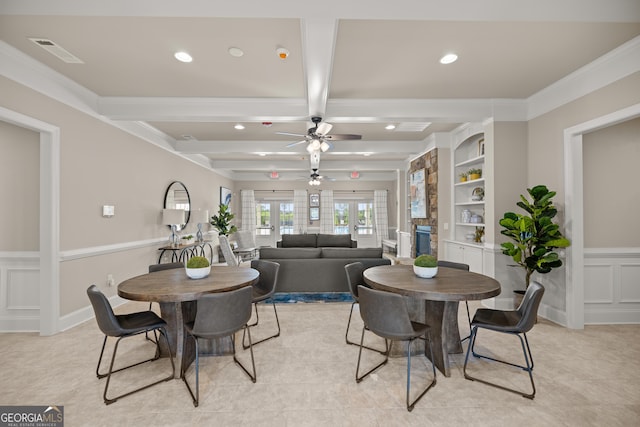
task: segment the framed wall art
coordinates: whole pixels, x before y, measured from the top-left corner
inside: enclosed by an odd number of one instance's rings
[[[426,218],[427,208],[426,182],[425,179],[425,169],[420,169],[410,174],[410,196],[411,218]]]
[[[232,193],[230,189],[221,186],[220,189],[220,204],[223,204],[229,206],[231,201]]]
[[[309,213],[310,211],[310,219],[311,221],[315,221],[319,220],[320,213],[319,211],[319,207],[311,207]]]

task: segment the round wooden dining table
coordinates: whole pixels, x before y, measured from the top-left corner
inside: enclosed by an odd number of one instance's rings
[[[412,265],[384,265],[366,269],[363,276],[365,283],[373,288],[399,294],[416,299],[425,300],[425,322],[431,326],[431,336],[433,347],[433,362],[440,371],[446,376],[450,376],[449,353],[462,353],[462,348],[458,326],[458,306],[460,301],[473,300],[481,300],[499,295],[501,291],[500,283],[492,278],[481,274],[445,267],[438,267],[438,274],[432,278],[420,278],[414,274]]]
[[[167,323],[168,340],[171,347],[171,353],[175,356],[177,366],[186,368],[195,358],[195,345],[185,346],[185,334],[184,323],[195,320],[196,308],[196,301],[200,296],[210,293],[230,291],[257,283],[260,273],[255,269],[243,267],[213,266],[209,275],[204,278],[195,280],[188,277],[184,269],[180,268],[159,271],[138,276],[128,279],[118,285],[118,295],[123,298],[136,301],[158,302],[161,310],[161,316]],[[161,345],[161,355],[168,355],[170,351]],[[180,378],[181,369],[176,369],[176,378]]]

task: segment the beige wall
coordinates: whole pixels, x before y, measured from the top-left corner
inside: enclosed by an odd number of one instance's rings
[[[39,134],[35,132],[0,121],[0,200],[2,200],[0,211],[0,224],[3,224],[0,241],[0,251],[39,251]]]
[[[129,243],[168,237],[169,229],[161,224],[161,212],[166,188],[174,180],[182,181],[189,191],[193,208],[208,208],[211,212],[217,211],[220,185],[233,189],[233,182],[188,160],[181,158],[105,123],[4,78],[0,78],[1,105],[6,108],[40,120],[60,128],[60,251],[81,251],[108,245],[124,245]],[[100,255],[62,262],[60,270],[61,316],[87,306],[86,288],[94,282],[109,295],[115,294],[116,287],[106,288],[106,275],[112,273],[117,283],[136,274],[146,272],[148,264],[157,262],[159,244],[147,248],[123,251],[108,255]],[[115,217],[102,218],[103,204],[115,205]],[[21,173],[21,165],[11,164],[8,171],[10,175]],[[190,223],[185,232],[195,233],[195,225]]]
[[[528,124],[528,186],[542,184],[558,192],[555,201],[559,209],[558,223],[564,224],[564,201],[565,197],[564,178],[564,130],[568,128],[611,113],[636,104],[640,103],[640,71],[532,120]],[[546,286],[544,301],[552,307],[565,312],[566,302],[565,266],[548,274],[543,279]],[[626,225],[618,221],[614,210],[609,210],[604,218],[599,218],[600,222],[607,221],[607,226],[625,228]],[[628,194],[636,183],[621,183],[616,191],[622,194]]]
[[[488,203],[487,209],[494,209],[493,216],[489,212],[487,217],[494,218],[494,222],[491,226],[491,231],[488,223],[487,227],[486,242],[500,244],[508,239],[500,234],[502,227],[498,224],[505,212],[523,212],[516,204],[520,194],[526,194],[527,182],[527,161],[526,157],[527,145],[527,124],[523,122],[495,122],[493,126],[493,146],[489,149],[493,149],[493,156],[488,156],[494,163],[494,167],[487,167],[493,174],[495,194],[491,195],[495,203]]]
[[[640,160],[640,118],[624,122],[583,136],[584,191],[584,247],[601,248],[640,247],[640,223],[638,219],[640,211],[640,185],[638,185],[638,171]]]

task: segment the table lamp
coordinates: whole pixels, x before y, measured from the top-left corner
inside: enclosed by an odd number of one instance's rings
[[[197,228],[198,230],[196,234],[196,241],[201,244],[204,240],[202,230],[202,224],[208,224],[210,219],[208,210],[199,209],[194,212],[194,219],[197,224]]]
[[[185,211],[181,209],[163,209],[163,224],[171,226],[170,244],[175,247],[179,246],[179,238],[176,232],[176,226],[179,225],[184,224],[185,220]]]

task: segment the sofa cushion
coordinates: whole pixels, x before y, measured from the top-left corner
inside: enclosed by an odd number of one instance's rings
[[[260,248],[260,259],[302,259],[321,258],[321,248]]]
[[[305,247],[309,247],[316,248],[317,244],[316,234],[286,234],[282,236],[282,242],[281,247],[284,248]]]
[[[364,258],[382,258],[382,248],[328,248],[324,247],[326,248],[321,248],[323,258],[341,258],[345,259]]]
[[[341,235],[321,234],[317,234],[317,247],[338,247],[351,248],[351,236],[348,234]]]

